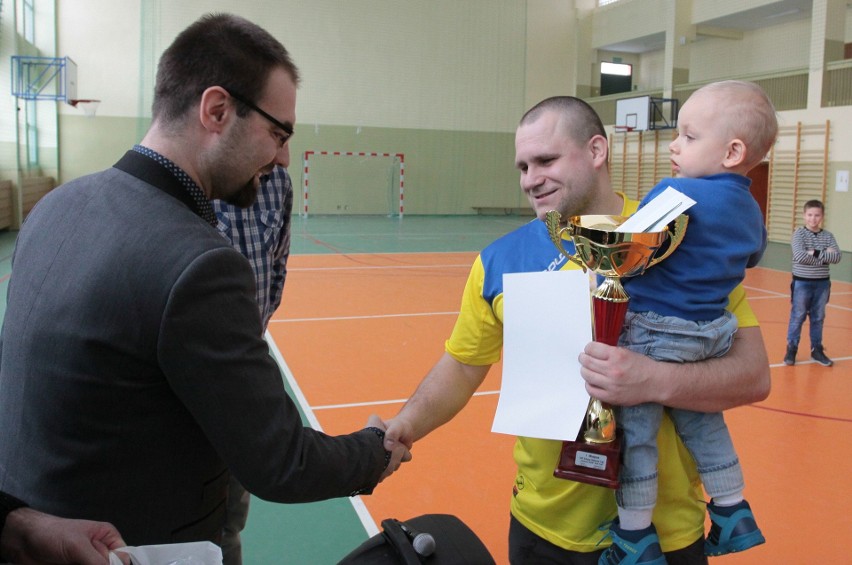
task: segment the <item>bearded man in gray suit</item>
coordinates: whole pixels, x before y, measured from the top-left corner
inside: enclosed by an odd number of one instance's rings
[[[254,495],[277,502],[306,502],[367,492],[411,456],[405,448],[386,453],[380,421],[373,415],[366,429],[335,438],[303,427],[296,407],[285,391],[279,369],[268,353],[256,301],[254,276],[247,260],[218,234],[210,199],[219,198],[244,206],[252,204],[261,177],[283,162],[293,130],[298,72],[285,48],[267,32],[238,16],[205,16],[182,32],[162,56],[158,69],[151,127],[142,141],[110,169],[69,182],[43,197],[27,219],[17,239],[0,350],[0,490],[27,501],[34,509],[58,515],[112,522],[130,545],[218,539],[222,528],[230,472]]]

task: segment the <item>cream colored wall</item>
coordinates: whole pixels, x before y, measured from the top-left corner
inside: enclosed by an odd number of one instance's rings
[[[690,82],[699,82],[735,76],[743,76],[807,68],[810,36],[810,25],[808,21],[800,21],[744,33],[743,39],[700,38],[690,44]],[[638,69],[637,77],[634,81],[639,90],[661,89],[664,85],[665,59],[664,49],[641,54],[633,69]],[[632,62],[637,56],[629,54],[620,54],[628,62]],[[610,57],[613,53],[600,51]]]
[[[726,77],[808,68],[811,30],[808,19],[745,32],[742,39],[724,39],[699,36],[690,45],[690,82],[698,82]],[[659,16],[668,0],[632,0],[607,6],[587,16],[583,24],[592,29],[592,48],[664,31],[664,25]],[[766,0],[696,0],[693,5],[692,21],[699,24],[707,20],[774,3]],[[664,49],[641,54],[639,63],[634,67],[640,73],[635,81],[639,90],[661,89],[664,85]],[[846,10],[845,32],[846,42],[852,42],[852,4]],[[595,62],[589,72],[595,73]],[[625,58],[632,55],[620,54]]]
[[[665,21],[659,15],[666,13],[666,4],[668,0],[632,0],[623,4],[618,3],[602,8],[594,13],[592,19],[593,32],[592,37],[592,47],[596,48],[665,31]]]
[[[432,0],[375,0],[355,2],[348,0],[256,0],[252,2],[136,0],[126,3],[101,0],[62,0],[58,23],[62,51],[73,55],[79,65],[80,95],[103,100],[94,121],[85,119],[77,109],[62,109],[63,181],[107,167],[143,134],[150,118],[149,108],[156,60],[179,32],[206,12],[231,11],[261,24],[286,45],[302,73],[302,83],[298,94],[296,134],[291,145],[291,174],[296,187],[302,184],[300,161],[304,151],[367,151],[405,153],[405,214],[472,214],[475,206],[526,207],[513,165],[513,133],[529,99],[572,92],[571,73],[560,66],[571,61],[570,36],[563,33],[574,12],[558,0],[536,0],[534,7],[525,0]],[[321,190],[339,191],[329,201],[346,196],[347,174],[344,169]],[[527,49],[527,17],[535,21],[531,32],[537,36]],[[528,57],[538,72],[527,82]],[[301,189],[295,207],[300,210]]]
[[[845,19],[845,40],[847,43],[852,42],[852,4],[847,5],[847,11]]]
[[[639,71],[638,90],[645,90],[662,89],[664,84],[665,60],[665,50],[657,50],[651,52],[643,53],[640,59],[639,66]]]
[[[80,92],[103,101],[97,113],[106,116],[137,116],[141,32],[152,46],[155,61],[178,32],[206,12],[229,11],[260,23],[287,46],[303,75],[298,102],[298,120],[303,126],[324,124],[475,131],[512,131],[524,101],[526,2],[521,0],[439,0],[424,2],[417,0],[372,0],[366,3],[341,0],[255,0],[251,3],[217,0],[139,0],[120,2],[104,0],[62,0],[59,22],[61,50],[73,55],[80,68]],[[143,9],[148,17],[141,31],[138,24]],[[153,76],[143,76],[142,81],[152,82]]]
[[[0,114],[3,118],[0,128],[0,180],[16,180],[17,175],[16,158],[16,134],[15,130],[16,100],[11,96],[0,96]],[[15,18],[7,12],[6,5],[3,9],[3,16],[0,20],[0,53],[6,61],[10,60],[11,54],[15,53]],[[11,64],[0,64],[0,86],[12,84]]]
[[[574,9],[571,1],[559,0],[537,0],[527,3],[526,32],[526,49],[524,110],[550,96],[572,94],[577,80],[577,48],[576,41],[578,24],[574,16]]]
[[[732,39],[710,38],[694,42],[690,47],[690,82],[699,82],[718,78],[808,68],[810,42],[810,23],[807,19],[744,33],[743,39]]]
[[[693,21],[699,23],[711,19],[729,15],[772,4],[779,4],[778,0],[695,0],[693,3]],[[783,12],[783,7],[778,10]]]
[[[835,191],[836,170],[852,171],[852,128],[847,127],[852,121],[852,107],[826,108],[808,111],[788,111],[779,114],[779,125],[794,126],[799,122],[806,124],[821,124],[828,120],[830,121],[830,147],[827,195],[825,200],[826,212],[824,226],[834,234],[842,250],[848,252],[852,252],[852,223],[848,222],[852,214],[852,193]]]
[[[78,97],[84,99],[100,99],[101,103],[97,111],[99,116],[124,117],[136,116],[138,112],[138,93],[140,54],[140,20],[141,0],[62,0],[57,2],[58,53],[62,56],[70,56],[78,65]],[[82,110],[64,105],[59,112],[70,115],[83,115]]]

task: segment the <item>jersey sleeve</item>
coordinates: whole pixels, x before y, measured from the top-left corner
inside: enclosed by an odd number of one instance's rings
[[[460,311],[450,338],[445,343],[445,351],[458,361],[470,365],[486,365],[495,363],[500,360],[503,341],[503,325],[496,315],[497,303],[502,301],[502,293],[491,302],[483,298],[484,270],[481,259],[478,255],[471,269],[462,297]]]
[[[739,328],[759,326],[758,321],[747,300],[745,290],[741,283],[730,294],[727,309],[737,317]]]

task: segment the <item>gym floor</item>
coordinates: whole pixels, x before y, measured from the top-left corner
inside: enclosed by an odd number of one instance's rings
[[[291,261],[282,304],[266,334],[286,385],[302,408],[305,422],[331,434],[346,433],[363,426],[371,413],[392,418],[439,356],[455,320],[470,265],[481,248],[531,218],[511,216],[428,217],[325,217],[294,218]],[[745,283],[750,301],[759,319],[769,355],[773,388],[768,400],[725,412],[745,471],[748,497],[768,541],[765,545],[724,558],[729,564],[844,562],[841,540],[852,530],[852,518],[841,509],[852,503],[852,496],[837,486],[852,466],[852,348],[852,287],[847,256],[840,275],[834,277],[824,332],[826,351],[836,364],[828,369],[807,359],[805,326],[799,364],[789,368],[782,363],[789,310],[789,246],[774,244],[759,268],[749,270]],[[377,488],[372,496],[286,506],[254,499],[243,540],[245,564],[332,564],[377,531],[384,518],[405,519],[432,512],[457,515],[484,541],[498,563],[507,563],[508,508],[513,480],[512,437],[490,432],[500,385],[500,364],[494,367],[474,398],[456,418],[417,444],[413,449],[414,459]],[[16,231],[0,231],[0,292],[5,297]]]

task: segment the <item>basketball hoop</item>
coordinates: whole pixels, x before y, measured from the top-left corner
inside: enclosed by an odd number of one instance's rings
[[[86,118],[91,118],[95,117],[98,108],[101,101],[94,99],[75,99],[68,102],[73,107],[82,109],[84,111]]]
[[[615,125],[613,130],[617,133],[625,133],[633,131],[635,128],[631,126],[623,125]]]

